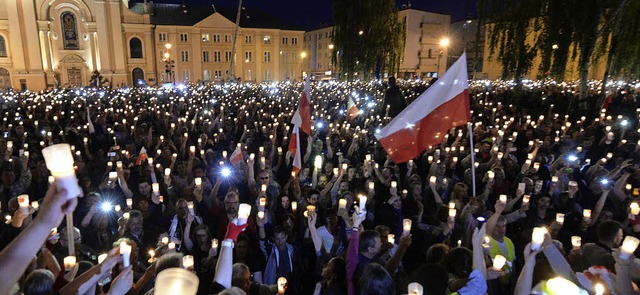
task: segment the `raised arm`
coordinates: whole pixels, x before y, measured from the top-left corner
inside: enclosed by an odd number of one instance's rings
[[[533,281],[533,276],[536,260],[536,255],[541,251],[539,250],[531,251],[531,244],[527,244],[524,251],[525,263],[519,276],[515,287],[514,294],[517,295],[527,295],[531,294],[532,287]]]

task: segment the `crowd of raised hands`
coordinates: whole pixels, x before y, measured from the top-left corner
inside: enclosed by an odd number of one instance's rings
[[[558,85],[516,90],[496,85],[471,86],[472,125],[450,129],[441,142],[407,163],[393,164],[374,135],[392,119],[383,103],[385,83],[312,83],[312,134],[300,134],[302,169],[293,169],[291,118],[303,86],[287,82],[268,84],[190,85],[172,88],[59,89],[40,92],[4,93],[0,175],[0,203],[5,219],[0,235],[0,294],[419,294],[636,294],[635,282],[640,281],[640,262],[634,257],[640,231],[640,158],[637,101],[634,87],[618,89],[608,110],[582,110],[566,101],[575,98],[566,87]],[[56,143],[70,143],[83,196],[75,198],[51,181],[40,150]],[[404,97],[411,102],[429,86],[419,82],[398,83]],[[361,115],[349,121],[346,114],[348,96],[355,101]],[[69,231],[64,216],[75,221]],[[470,147],[470,128],[475,146]]]

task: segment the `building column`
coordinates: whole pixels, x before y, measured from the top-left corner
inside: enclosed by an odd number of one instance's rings
[[[103,75],[112,73],[111,58],[109,49],[111,45],[109,41],[109,23],[106,16],[106,9],[105,0],[94,0],[96,10],[95,12],[97,33],[94,36],[96,49],[96,67]]]
[[[123,82],[128,84],[128,71],[126,67],[126,63],[128,59],[128,55],[125,49],[124,42],[124,38],[121,21],[121,11],[120,9],[121,1],[117,0],[109,0],[109,24],[111,28],[111,37],[110,39],[113,52],[113,60],[112,60],[115,83]]]

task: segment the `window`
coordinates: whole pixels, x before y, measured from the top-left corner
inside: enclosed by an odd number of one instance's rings
[[[219,51],[214,51],[214,62],[220,62],[221,60],[221,52]]]
[[[266,81],[272,80],[271,73],[272,72],[268,69],[267,68],[264,72],[264,80],[268,80]]]
[[[180,42],[188,42],[188,34],[182,33],[180,35]]]
[[[297,45],[298,43],[298,38],[296,37],[292,37],[291,40],[291,44],[293,45]]]
[[[265,35],[263,38],[264,44],[271,44],[271,37],[269,35]]]
[[[167,40],[167,34],[165,33],[159,33],[158,38],[159,41],[166,42]]]
[[[288,37],[283,37],[282,40],[282,44],[286,45],[287,43],[288,45]]]
[[[202,35],[201,33],[201,38],[203,43],[207,43],[210,42],[210,35],[208,34],[203,33]]]
[[[183,74],[182,74],[184,82],[185,81],[191,80],[190,79],[190,70],[186,69],[187,70],[183,70]]]
[[[221,79],[222,77],[222,71],[220,70],[215,70],[214,73],[215,78],[217,79]]]
[[[65,50],[79,50],[79,39],[77,31],[76,18],[74,14],[70,12],[63,12],[60,17],[62,26],[63,45]]]
[[[203,51],[203,62],[210,62],[210,52],[208,51]]]
[[[181,53],[181,61],[184,62],[188,62],[189,60],[189,51],[185,50],[182,50]]]
[[[264,62],[270,62],[271,60],[271,56],[270,52],[266,51],[268,52],[264,52]]]
[[[231,35],[224,35],[224,41],[225,43],[229,43],[233,42],[230,40],[232,40]]]
[[[135,58],[138,59],[143,58],[143,54],[142,43],[140,39],[136,37],[135,37],[131,39],[130,39],[129,43],[130,51],[130,56],[133,60]]]
[[[8,57],[8,52],[5,39],[4,38],[1,34],[0,37],[0,57]]]
[[[220,35],[216,34],[217,35],[213,35],[213,42],[216,43],[220,43]]]
[[[225,62],[230,62],[232,58],[232,56],[231,52],[227,51],[225,53]]]
[[[428,49],[428,58],[432,58],[432,49]]]
[[[206,81],[211,80],[211,71],[209,70],[203,70],[203,80]]]
[[[245,38],[245,43],[249,44],[252,43],[252,36],[248,35],[246,35]]]
[[[252,60],[252,52],[245,52],[245,62],[251,62]]]

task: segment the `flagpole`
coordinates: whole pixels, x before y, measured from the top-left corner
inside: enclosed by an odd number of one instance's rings
[[[473,196],[477,198],[476,191],[476,183],[475,162],[475,153],[474,149],[473,132],[473,126],[472,122],[469,122],[468,125],[470,140],[470,151],[471,159],[472,179],[472,188]]]

